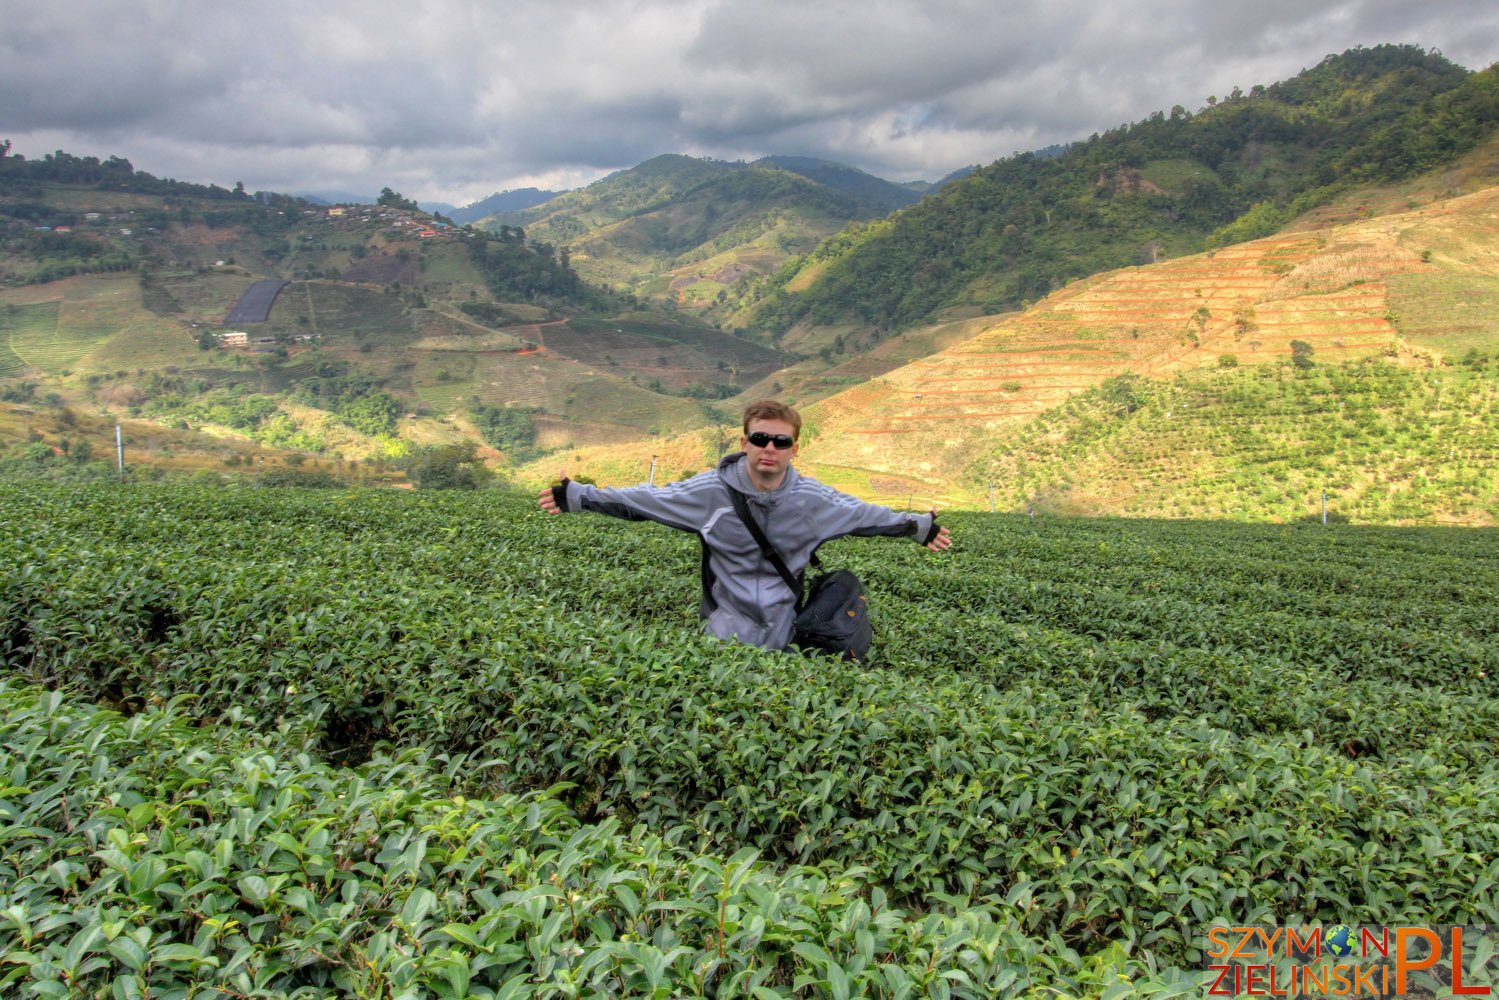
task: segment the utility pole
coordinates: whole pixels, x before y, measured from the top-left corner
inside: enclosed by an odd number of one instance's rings
[[[653,486],[654,484],[654,475],[656,467],[657,456],[652,454],[650,468],[648,476],[648,485]]]
[[[116,435],[117,457],[119,476],[120,480],[124,481],[123,446],[123,442],[121,426],[117,423],[116,428]]]

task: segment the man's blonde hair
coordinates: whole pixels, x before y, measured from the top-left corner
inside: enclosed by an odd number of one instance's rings
[[[743,432],[748,435],[751,422],[757,420],[778,420],[790,424],[793,429],[793,438],[799,438],[802,423],[800,415],[793,407],[776,400],[763,400],[749,404],[744,411],[743,418]]]

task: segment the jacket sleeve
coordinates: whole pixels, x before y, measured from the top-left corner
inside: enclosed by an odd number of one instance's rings
[[[908,537],[924,545],[931,541],[937,531],[936,518],[930,513],[916,514],[896,511],[888,507],[868,503],[819,483],[813,487],[817,492],[817,510],[815,518],[818,533],[825,542],[850,535]]]
[[[632,521],[649,520],[685,531],[698,532],[717,509],[726,504],[723,489],[715,473],[707,472],[686,480],[659,487],[644,485],[620,488],[605,488],[569,481],[562,487],[559,506],[566,512],[588,511]]]

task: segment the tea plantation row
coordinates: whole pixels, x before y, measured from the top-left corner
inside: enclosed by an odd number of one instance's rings
[[[0,679],[0,741],[7,785],[0,785],[0,904],[0,994],[47,997],[390,997],[415,998],[621,996],[986,996],[1034,987],[1037,974],[1080,976],[1085,987],[1121,985],[1141,967],[1118,951],[1084,961],[1059,941],[1036,941],[991,908],[925,915],[902,913],[853,875],[802,868],[773,872],[747,851],[716,860],[681,848],[682,830],[621,835],[617,821],[582,826],[563,804],[546,794],[467,799],[470,760],[436,758],[414,747],[350,770],[317,762],[288,731],[259,734],[235,720],[201,728],[174,702],[127,719]],[[1167,983],[1144,972],[1143,980],[1165,995]]]
[[[1029,520],[977,515],[947,517],[958,544],[938,557],[906,542],[855,540],[829,546],[824,558],[859,569],[873,589],[877,653],[859,668],[717,643],[696,633],[696,541],[663,529],[582,516],[545,518],[523,497],[111,488],[71,491],[0,486],[0,652],[16,682],[64,688],[129,713],[164,700],[206,722],[234,712],[242,727],[307,733],[311,750],[378,788],[371,753],[461,756],[444,788],[484,800],[553,788],[587,835],[669,847],[705,865],[756,853],[756,878],[845,878],[847,899],[1021,934],[999,966],[910,981],[919,992],[983,995],[1029,988],[1100,989],[1099,968],[1124,970],[1136,991],[1178,984],[1213,922],[1499,922],[1499,700],[1499,540],[1493,532]],[[834,996],[840,988],[792,948],[744,960],[768,972],[759,989]],[[744,996],[749,987],[718,971],[681,991]],[[637,981],[600,956],[601,996]],[[538,964],[517,985],[571,996]],[[852,992],[900,996],[905,980],[866,980]],[[287,805],[288,830],[314,813],[315,796]],[[167,828],[143,819],[132,835],[159,845]],[[313,981],[341,967],[301,952]],[[571,942],[595,955],[612,930]],[[665,964],[680,977],[698,961],[682,954]],[[319,900],[336,886],[299,881]],[[185,919],[174,902],[160,919]]]

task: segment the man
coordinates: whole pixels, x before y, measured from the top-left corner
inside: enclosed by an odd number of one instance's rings
[[[702,616],[709,632],[720,637],[772,649],[785,649],[790,642],[798,598],[767,558],[735,510],[728,491],[735,490],[747,497],[749,510],[791,573],[800,580],[816,548],[826,541],[850,535],[910,537],[937,553],[951,545],[948,529],[936,523],[936,510],[915,516],[858,500],[799,474],[791,464],[798,451],[801,417],[791,406],[768,399],[745,409],[740,451],[725,456],[715,469],[664,487],[599,488],[570,481],[563,475],[560,485],[541,490],[539,506],[549,513],[591,511],[630,520],[650,520],[699,535],[704,547]]]

